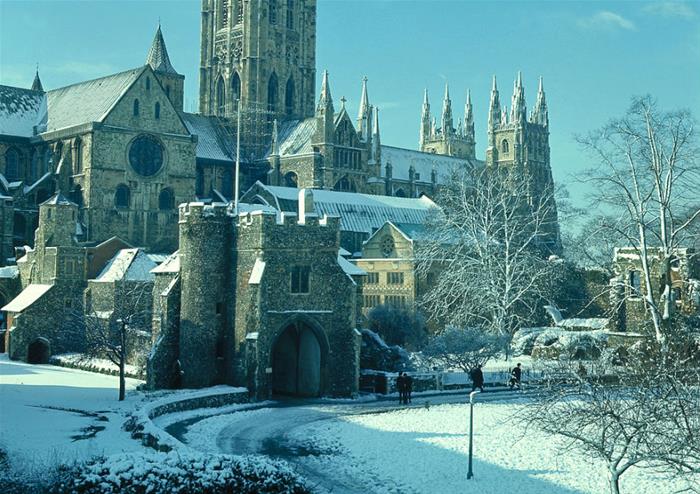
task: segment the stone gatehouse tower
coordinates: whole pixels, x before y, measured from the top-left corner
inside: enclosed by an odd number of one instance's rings
[[[315,215],[310,191],[300,189],[299,214],[283,213],[264,206],[234,215],[229,205],[192,203],[180,206],[180,249],[177,257],[155,270],[156,286],[154,293],[154,347],[149,361],[148,380],[152,387],[202,387],[223,383],[247,387],[256,398],[265,399],[274,393],[304,396],[349,395],[357,391],[359,375],[359,334],[355,328],[356,282],[339,261],[339,218]]]

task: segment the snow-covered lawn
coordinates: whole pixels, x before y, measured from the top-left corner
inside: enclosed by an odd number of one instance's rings
[[[144,450],[140,443],[130,438],[129,433],[120,429],[126,416],[142,399],[141,393],[132,394],[123,402],[118,401],[118,377],[47,365],[33,365],[8,360],[7,354],[0,354],[0,448],[5,450],[16,468],[27,467],[32,469],[59,463],[65,463],[98,455]],[[127,378],[127,389],[133,389],[140,381]]]
[[[468,405],[459,404],[407,409],[385,413],[340,417],[336,420],[316,422],[293,430],[293,438],[308,449],[326,452],[318,456],[307,456],[300,460],[309,463],[309,467],[330,472],[340,472],[362,484],[368,492],[391,493],[423,493],[533,494],[608,493],[605,465],[595,460],[574,454],[560,454],[556,447],[560,440],[533,430],[525,432],[514,418],[523,404],[478,404],[475,408],[474,478],[467,481],[468,449]],[[646,470],[632,469],[623,477],[622,492],[633,494],[665,494],[675,492],[682,486]]]

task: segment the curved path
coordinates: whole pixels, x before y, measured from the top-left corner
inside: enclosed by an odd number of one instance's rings
[[[358,402],[337,402],[330,400],[283,400],[259,408],[275,408],[273,421],[253,414],[248,418],[238,418],[230,425],[222,429],[213,441],[222,453],[233,454],[260,454],[284,460],[292,464],[314,487],[314,492],[327,493],[359,494],[367,492],[365,488],[356,487],[354,479],[344,477],[337,472],[317,471],[310,468],[309,463],[302,460],[307,456],[321,454],[321,451],[312,451],[298,444],[291,438],[292,432],[311,423],[328,420],[337,420],[341,417],[351,415],[383,413],[407,407],[397,403],[396,399],[390,400],[383,399],[378,401]],[[462,392],[458,394],[445,394],[414,397],[412,407],[424,407],[427,401],[430,405],[468,402],[468,395]],[[479,396],[479,402],[504,402],[523,399],[523,394],[508,392],[488,392]],[[166,430],[185,443],[184,437],[189,427],[201,419],[191,419],[187,421],[173,424]]]

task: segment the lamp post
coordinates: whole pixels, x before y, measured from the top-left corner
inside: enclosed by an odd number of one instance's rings
[[[469,435],[469,453],[468,468],[467,479],[471,479],[473,476],[472,464],[473,448],[473,415],[474,401],[475,395],[480,392],[476,390],[471,392],[469,396],[470,402],[470,412]]]

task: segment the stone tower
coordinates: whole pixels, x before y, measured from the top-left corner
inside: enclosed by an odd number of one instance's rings
[[[171,64],[161,29],[159,25],[147,57],[146,63],[150,65],[166,93],[167,96],[177,111],[182,112],[184,105],[184,84],[185,76],[178,73]]]
[[[523,83],[519,72],[515,81],[510,111],[501,107],[495,75],[493,79],[488,120],[488,146],[486,154],[486,166],[505,173],[531,208],[544,202],[546,214],[544,227],[545,233],[542,243],[549,252],[556,254],[561,253],[561,247],[556,206],[553,195],[554,187],[550,162],[549,132],[548,111],[541,77],[537,97],[534,109],[528,118]]]
[[[421,117],[420,136],[420,151],[452,156],[465,159],[475,160],[475,141],[473,117],[473,112],[470,93],[468,91],[465,107],[464,119],[459,122],[457,128],[454,127],[454,120],[452,110],[452,103],[449,93],[449,88],[446,84],[444,95],[440,128],[436,128],[435,121],[431,114],[427,90],[425,90]]]
[[[201,114],[224,116],[234,114],[239,98],[243,109],[269,110],[268,121],[314,116],[315,73],[316,0],[202,0],[201,54],[200,69],[200,110]]]

